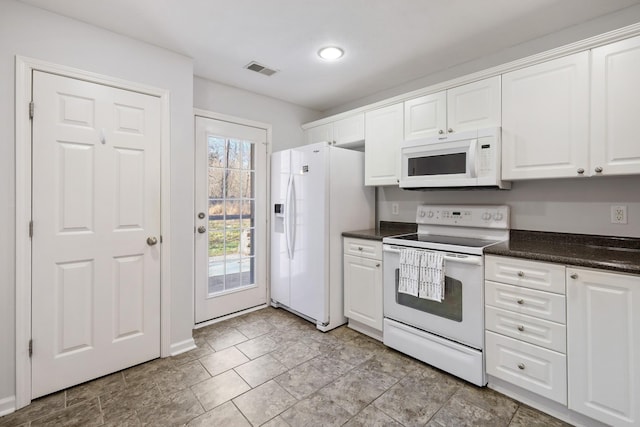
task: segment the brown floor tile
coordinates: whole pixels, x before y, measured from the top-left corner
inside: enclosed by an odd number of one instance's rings
[[[278,346],[276,342],[267,335],[263,335],[256,338],[254,338],[237,345],[236,347],[250,359],[255,359],[272,351],[276,350]]]
[[[195,360],[176,367],[172,367],[160,372],[155,375],[155,381],[162,393],[171,394],[175,392],[186,388],[197,383],[205,380],[211,377],[211,376],[198,360]]]
[[[281,374],[287,370],[285,366],[270,355],[267,354],[237,367],[233,369],[252,387],[255,387]]]
[[[31,421],[30,426],[34,427],[45,426],[86,427],[103,425],[103,419],[98,400],[98,398],[93,399],[83,402],[57,412],[52,413],[41,418]]]
[[[215,376],[226,371],[249,361],[247,357],[235,347],[229,347],[229,348],[216,352],[199,360],[202,364],[212,376]]]
[[[402,425],[397,422],[383,412],[371,405],[369,405],[343,426],[348,427],[402,427]]]
[[[1,417],[0,418],[0,427],[11,427],[21,425],[31,420],[45,416],[63,409],[65,408],[65,392],[62,391],[33,400],[31,404],[11,414]]]
[[[186,426],[193,427],[227,426],[234,427],[250,427],[252,426],[232,402],[227,402],[191,420]]]
[[[318,394],[314,395],[301,401],[280,415],[286,422],[293,426],[340,426],[350,419],[351,415],[345,410],[338,405],[336,401],[328,397]]]
[[[217,351],[236,345],[240,343],[248,340],[249,339],[235,328],[231,328],[224,331],[214,335],[207,338],[207,341],[212,348]]]
[[[194,393],[206,411],[210,410],[221,404],[230,400],[251,389],[251,388],[235,371],[231,370],[197,384],[190,388]]]
[[[137,411],[140,420],[143,426],[175,425],[180,426],[197,416],[204,413],[204,409],[194,394],[190,389],[185,389],[169,396],[157,404],[142,408]]]
[[[509,425],[509,427],[561,427],[570,426],[570,425],[560,420],[525,405],[520,405]]]
[[[234,399],[233,402],[253,425],[259,425],[278,415],[296,403],[297,399],[290,394],[274,381],[269,381]]]

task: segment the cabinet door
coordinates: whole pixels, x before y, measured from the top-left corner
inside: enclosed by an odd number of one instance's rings
[[[635,37],[592,50],[592,102],[591,133],[591,174],[601,175],[640,174],[640,146],[637,135],[638,119],[638,111],[640,111],[640,44],[640,37]]]
[[[640,374],[639,370],[640,340],[640,277],[636,276],[575,268],[567,268],[567,317],[569,400],[569,408],[610,425],[623,426],[640,426]]]
[[[487,79],[453,88],[447,91],[447,133],[493,127],[499,127],[501,124],[501,109],[500,76],[497,76]]]
[[[365,185],[397,185],[399,168],[399,146],[403,139],[403,103],[398,103],[390,106],[367,112],[365,116]]]
[[[502,75],[502,179],[509,180],[544,178],[573,177],[585,174],[588,169],[589,103],[589,51],[576,54],[518,70]]]
[[[310,128],[306,130],[306,144],[313,144],[319,142],[332,142],[334,139],[333,123],[327,123],[327,124],[314,127]]]
[[[344,311],[344,316],[382,332],[382,269],[380,260],[369,259],[350,255],[344,255],[344,290],[345,294]]]
[[[408,140],[429,137],[446,133],[446,92],[443,91],[438,93],[432,94],[407,101],[404,104],[404,139]]]
[[[365,134],[364,123],[364,113],[361,113],[354,116],[339,120],[333,123],[333,133],[335,144],[339,146],[342,145],[349,145],[364,141]]]

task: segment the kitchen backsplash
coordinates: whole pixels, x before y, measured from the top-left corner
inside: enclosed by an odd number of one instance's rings
[[[423,203],[438,204],[508,204],[511,208],[511,228],[515,229],[615,236],[640,237],[640,177],[614,177],[542,180],[514,182],[511,190],[412,191],[402,190],[396,187],[379,187],[378,192],[378,219],[384,221],[415,221],[416,206]],[[611,224],[611,205],[627,205],[628,224]],[[398,204],[398,214],[394,215],[392,211],[394,203]]]

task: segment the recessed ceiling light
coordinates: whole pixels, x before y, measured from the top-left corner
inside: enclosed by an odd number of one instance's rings
[[[324,47],[318,51],[318,56],[323,59],[327,61],[332,61],[336,60],[340,58],[344,55],[344,51],[340,48],[332,46],[328,47]]]

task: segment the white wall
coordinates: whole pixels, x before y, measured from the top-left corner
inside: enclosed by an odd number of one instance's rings
[[[363,98],[335,107],[323,112],[323,117],[346,111],[399,95],[426,87],[522,58],[575,42],[636,23],[640,21],[640,5],[636,5],[608,15],[603,16],[543,37],[508,48],[490,55],[455,66],[434,74],[428,75],[402,85],[369,95]]]
[[[15,394],[15,293],[15,244],[14,117],[14,73],[15,55],[25,56],[170,90],[171,112],[171,237],[171,281],[172,287],[171,342],[175,343],[190,339],[193,322],[192,266],[193,262],[193,230],[192,211],[183,207],[193,205],[193,180],[191,174],[193,154],[193,65],[189,58],[11,0],[0,0],[0,98],[0,403]]]
[[[303,144],[303,133],[300,124],[318,119],[321,113],[316,111],[275,99],[211,81],[203,78],[194,77],[194,107],[218,113],[226,114],[246,119],[272,124],[272,136],[273,144],[272,151],[277,151],[298,146]],[[269,78],[263,76],[257,77]]]
[[[378,191],[378,212],[380,220],[415,222],[416,206],[421,203],[430,204],[508,204],[511,208],[511,228],[515,229],[633,237],[640,237],[640,192],[638,188],[640,177],[611,177],[526,181],[514,182],[511,190],[414,191],[402,190],[397,187],[381,187]],[[628,205],[628,225],[610,223],[610,205]],[[399,203],[399,215],[392,215],[392,203]]]

